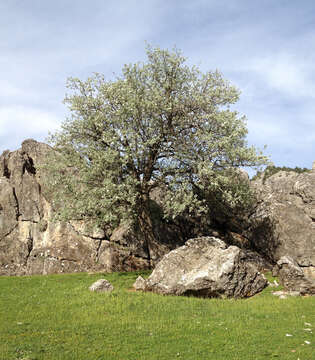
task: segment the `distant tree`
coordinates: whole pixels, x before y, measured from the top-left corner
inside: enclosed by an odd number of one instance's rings
[[[258,171],[252,179],[252,180],[256,180],[260,178],[262,178],[262,182],[265,183],[268,178],[277,173],[281,171],[290,172],[294,172],[299,174],[307,172],[310,172],[311,170],[307,168],[301,168],[296,166],[295,168],[288,167],[284,166],[280,167],[272,165],[268,165],[264,170],[265,171]]]
[[[254,167],[267,163],[267,159],[253,147],[248,147],[246,141],[247,130],[244,118],[228,107],[239,99],[239,91],[227,82],[218,71],[202,73],[196,66],[190,67],[185,64],[186,60],[176,48],[170,51],[147,46],[147,62],[123,66],[121,76],[112,81],[106,81],[102,75],[96,74],[84,81],[72,78],[68,79],[68,88],[72,92],[64,97],[72,115],[64,122],[60,131],[51,136],[50,142],[56,150],[55,155],[47,165],[50,174],[47,184],[61,219],[93,219],[101,226],[116,225],[127,218],[137,222],[146,239],[148,254],[154,235],[151,215],[150,194],[155,187],[163,188],[165,193],[164,216],[173,218],[184,212],[202,213],[209,210],[205,195],[210,192],[219,194],[218,198],[232,206],[240,204],[249,195],[242,185],[239,192],[235,187],[239,166]]]

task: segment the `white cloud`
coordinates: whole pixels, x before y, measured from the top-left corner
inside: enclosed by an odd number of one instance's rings
[[[247,71],[251,71],[260,77],[261,81],[271,88],[284,94],[295,97],[308,97],[315,98],[315,86],[313,80],[315,76],[315,66],[312,59],[304,59],[301,57],[287,53],[280,53],[278,54],[271,54],[268,56],[251,60],[247,68]]]
[[[25,96],[26,94],[22,91],[20,87],[5,79],[1,79],[3,80],[0,80],[0,97],[2,98],[6,97],[8,98],[12,97]]]
[[[61,120],[54,114],[50,112],[29,107],[18,106],[4,107],[0,108],[0,137],[2,140],[2,144],[0,144],[0,150],[4,150],[2,147],[6,141],[2,139],[10,138],[12,136],[21,140],[32,137],[39,139],[44,139],[50,131],[52,132],[57,130],[60,126]]]

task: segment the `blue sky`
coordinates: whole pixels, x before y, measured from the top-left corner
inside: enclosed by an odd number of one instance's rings
[[[266,152],[277,166],[297,166],[311,168],[315,153],[315,1],[263,0],[168,0],[115,0],[0,0],[0,154],[4,149],[16,150],[26,137],[44,141],[49,131],[54,132],[66,117],[67,109],[62,103],[66,90],[66,79],[71,76],[84,79],[94,72],[104,73],[107,79],[112,79],[126,63],[145,60],[145,40],[154,46],[171,49],[174,45],[183,51],[190,64],[197,64],[203,71],[219,69],[229,81],[240,89],[242,93],[236,109],[247,117],[249,143],[261,148],[266,144]]]

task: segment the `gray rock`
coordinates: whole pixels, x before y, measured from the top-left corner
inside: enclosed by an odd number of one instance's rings
[[[11,185],[9,181],[6,177],[0,177],[0,240],[7,236],[17,227],[18,223],[18,205],[15,196],[14,188]]]
[[[138,291],[139,290],[140,290],[144,291],[146,286],[146,283],[145,279],[144,279],[140,276],[138,276],[134,284],[133,283],[133,288]]]
[[[67,223],[50,221],[53,213],[48,191],[45,187],[45,171],[41,166],[53,150],[48,145],[29,139],[23,142],[21,149],[11,152],[6,150],[0,157],[0,275],[23,275],[89,271],[96,272],[128,271],[148,269],[150,265],[144,239],[131,225],[124,224],[115,230],[111,229],[107,233],[103,230],[79,220]],[[154,264],[166,253],[175,247],[178,242],[182,245],[183,241],[172,234],[173,243],[169,241],[166,232],[161,232],[161,238],[168,241],[158,241],[150,246],[151,260]]]
[[[279,279],[284,288],[289,291],[296,291],[303,295],[309,294],[310,295],[315,295],[315,280],[306,276],[302,269],[293,259],[288,256],[283,256],[277,263],[278,269]]]
[[[283,256],[288,256],[295,260],[298,265],[305,267],[315,267],[315,171],[300,173],[280,171],[267,179],[264,184],[261,179],[252,184],[257,193],[258,199],[258,203],[255,212],[251,215],[250,220],[251,224],[247,230],[246,234],[257,251],[275,263]]]
[[[305,276],[306,277],[315,281],[315,266],[310,266],[308,267],[302,267],[303,272]]]
[[[176,249],[165,255],[157,265],[150,277],[146,280],[145,289],[162,294],[185,295],[190,295],[204,297],[229,297],[242,298],[252,296],[264,289],[268,283],[266,279],[252,262],[248,262],[246,253],[235,246],[227,246],[222,240],[212,237],[202,237],[189,240],[185,245]]]
[[[92,284],[89,288],[90,291],[97,292],[110,292],[114,290],[114,288],[110,282],[109,282],[105,279],[99,279],[99,280]]]
[[[294,297],[299,296],[301,295],[299,291],[276,291],[272,293],[275,296],[277,296],[281,298],[286,298],[288,296],[292,296]]]
[[[250,181],[248,173],[245,169],[239,168],[235,171],[237,171],[239,178],[245,182],[249,183],[249,179]]]

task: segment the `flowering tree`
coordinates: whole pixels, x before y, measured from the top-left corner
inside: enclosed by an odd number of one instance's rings
[[[68,82],[69,93],[64,100],[68,105],[72,116],[64,122],[60,131],[51,136],[50,140],[56,151],[46,167],[51,171],[47,182],[55,203],[60,210],[60,217],[66,220],[76,218],[96,220],[100,226],[114,225],[125,219],[135,219],[146,238],[149,254],[150,242],[154,237],[151,217],[150,194],[155,187],[163,188],[165,192],[164,214],[168,217],[175,217],[184,212],[200,213],[209,209],[205,194],[211,192],[220,193],[219,198],[233,206],[245,200],[247,192],[235,190],[235,174],[240,166],[252,167],[266,163],[266,158],[253,147],[248,147],[246,141],[247,130],[244,117],[240,117],[236,111],[231,111],[229,106],[239,99],[239,91],[227,82],[218,71],[202,73],[197,67],[190,67],[185,64],[185,59],[177,49],[170,51],[147,47],[147,63],[125,65],[121,76],[112,81],[106,81],[102,75],[96,74],[85,81],[70,78]]]

